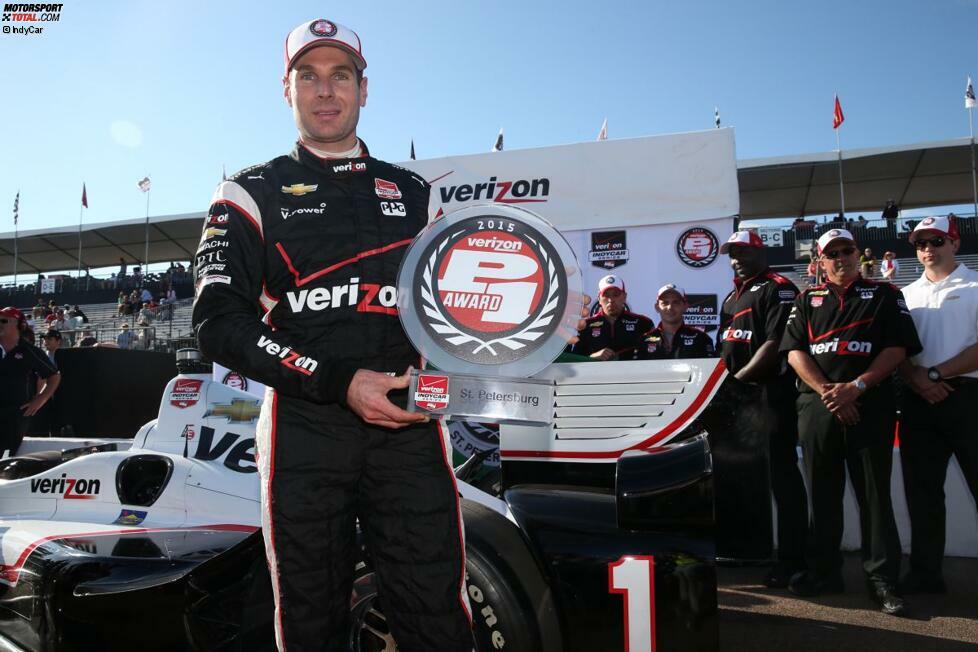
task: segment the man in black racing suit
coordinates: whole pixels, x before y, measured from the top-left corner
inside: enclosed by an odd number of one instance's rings
[[[370,157],[355,131],[360,107],[365,105],[367,87],[359,39],[353,31],[323,19],[296,27],[286,42],[286,98],[294,112],[301,139],[292,153],[242,171],[217,187],[195,259],[196,291],[193,319],[201,350],[212,359],[270,386],[257,427],[257,455],[262,484],[262,522],[276,605],[276,639],[279,650],[348,649],[351,587],[356,554],[355,529],[358,517],[378,577],[379,599],[400,650],[472,650],[471,624],[464,592],[464,546],[457,491],[442,438],[426,417],[404,411],[387,399],[389,390],[402,395],[409,382],[405,370],[419,359],[398,322],[395,279],[405,248],[427,222],[429,189],[424,180],[408,171]]]

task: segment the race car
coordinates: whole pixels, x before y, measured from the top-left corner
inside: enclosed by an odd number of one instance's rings
[[[772,537],[764,436],[752,389],[729,376],[720,360],[554,364],[537,376],[555,383],[554,423],[543,426],[500,426],[499,469],[486,476],[479,454],[456,469],[466,531],[466,581],[472,611],[475,649],[538,652],[613,650],[712,650],[717,648],[716,558],[769,558]],[[169,381],[157,417],[130,440],[26,440],[19,457],[0,461],[0,650],[274,650],[272,594],[260,532],[259,487],[253,444],[261,399],[212,380],[199,364]],[[359,651],[396,650],[379,605],[369,556],[364,548],[355,569],[349,648]]]

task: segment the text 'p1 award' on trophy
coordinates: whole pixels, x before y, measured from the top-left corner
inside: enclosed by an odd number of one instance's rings
[[[554,383],[527,378],[555,360],[577,332],[582,292],[582,276],[576,257],[563,236],[542,217],[522,209],[494,204],[472,206],[447,214],[426,227],[408,248],[397,276],[398,310],[403,327],[415,347],[438,371],[413,371],[407,410],[475,421],[510,423],[550,423],[553,417]]]

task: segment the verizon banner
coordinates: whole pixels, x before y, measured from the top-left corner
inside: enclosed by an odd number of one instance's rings
[[[719,245],[732,233],[732,218],[740,211],[733,129],[713,129],[708,131],[454,157],[401,163],[427,179],[432,186],[431,216],[479,203],[504,203],[532,210],[552,222],[568,239],[584,271],[585,289],[596,299],[598,279],[612,272],[625,280],[630,310],[658,319],[653,308],[657,288],[672,282],[686,289],[690,302],[687,323],[713,331],[717,326],[719,302],[730,289],[732,276],[726,256],[719,256]]]

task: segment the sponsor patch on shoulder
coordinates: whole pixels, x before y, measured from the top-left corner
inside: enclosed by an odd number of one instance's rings
[[[823,304],[824,300],[824,296],[811,296],[810,303],[811,307],[817,308]]]
[[[230,284],[231,278],[225,275],[211,275],[200,279],[197,283],[197,291],[199,292],[207,286],[214,283]]]
[[[778,291],[779,298],[784,299],[795,299],[795,293],[791,290],[785,290],[783,289]]]

